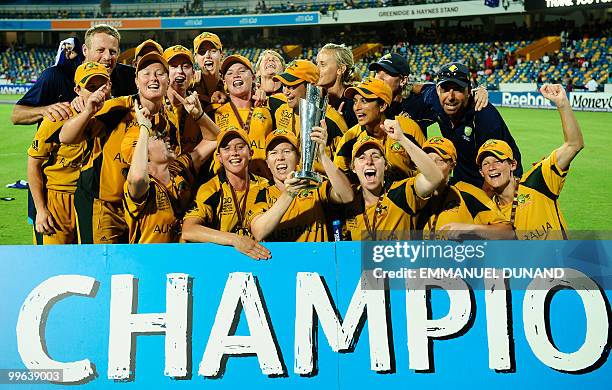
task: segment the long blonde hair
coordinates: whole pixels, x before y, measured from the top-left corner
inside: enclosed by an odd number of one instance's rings
[[[357,83],[361,80],[361,75],[356,70],[352,50],[343,44],[340,45],[332,43],[326,43],[320,50],[328,50],[333,51],[336,62],[338,66],[344,65],[346,69],[343,72],[341,80],[344,86],[351,86]]]

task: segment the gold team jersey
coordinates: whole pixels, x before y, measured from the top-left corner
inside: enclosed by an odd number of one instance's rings
[[[89,122],[85,131],[86,149],[86,156],[77,185],[79,189],[89,196],[109,202],[120,202],[123,197],[123,187],[129,167],[121,155],[121,146],[125,133],[130,126],[136,126],[131,110],[133,97],[128,96],[107,100],[102,108]]]
[[[259,176],[250,175],[249,191],[235,191],[237,202],[241,209],[246,195],[246,200],[245,215],[243,215],[243,221],[239,221],[238,211],[234,202],[230,185],[225,175],[225,171],[221,170],[219,173],[199,188],[194,202],[191,208],[185,215],[185,219],[192,218],[197,218],[204,226],[221,231],[251,236],[250,230],[248,224],[248,218],[249,210],[252,211],[256,196],[259,192],[259,190],[267,185],[267,181]]]
[[[441,240],[446,239],[445,232],[437,230],[450,222],[488,225],[502,223],[509,223],[501,213],[499,209],[483,190],[465,182],[458,182],[451,186],[446,186],[444,190],[440,193],[432,196],[426,206],[415,216],[416,229],[419,233],[421,230],[423,239]]]
[[[343,136],[348,130],[345,120],[333,107],[328,106],[326,113],[325,119],[327,127],[328,136],[326,150],[326,154],[333,160],[337,152],[339,144]],[[281,129],[292,132],[297,136],[299,141],[301,138],[301,129],[299,112],[294,113],[293,109],[290,108],[286,102],[278,107],[273,113],[274,123],[274,129]],[[324,170],[320,162],[316,161],[314,167],[316,171],[324,173]]]
[[[382,140],[383,145],[385,149],[385,158],[390,166],[387,171],[389,178],[394,181],[416,176],[416,168],[414,167],[410,157],[403,147],[396,141],[385,136]],[[368,134],[365,128],[357,124],[346,132],[343,137],[339,142],[337,149],[338,150],[334,160],[335,165],[345,172],[350,172],[353,146],[360,137],[368,136]],[[409,118],[403,117],[396,117],[400,124],[407,138],[420,147],[425,143],[426,139],[418,124]],[[355,182],[355,176],[351,175],[352,181]]]
[[[356,241],[363,240],[374,240],[378,241],[391,240],[410,240],[411,218],[427,204],[427,199],[419,197],[416,193],[415,186],[416,178],[412,177],[393,183],[385,192],[377,204],[366,208],[362,192],[360,187],[356,188],[354,201],[344,206],[342,235],[344,239]],[[367,215],[367,220],[363,214]]]
[[[520,180],[516,196],[517,200],[517,205],[515,219],[513,224],[518,240],[555,240],[568,239],[567,232],[567,225],[560,210],[558,198],[564,184],[567,172],[560,169],[556,160],[556,151],[553,151],[549,156],[536,164],[527,172],[523,176]],[[511,220],[512,202],[500,208],[506,219]]]
[[[202,139],[202,134],[199,126],[191,114],[187,112],[182,104],[174,106],[168,102],[166,106],[168,112],[168,116],[177,128],[178,134],[178,145],[179,143],[181,153],[188,153],[192,152]]]
[[[252,112],[250,124],[247,132],[249,136],[251,143],[250,147],[254,153],[250,164],[251,170],[255,174],[271,178],[266,162],[265,143],[266,136],[272,131],[272,120],[270,112],[267,107],[255,107]],[[214,113],[214,120],[222,132],[229,128],[241,128],[240,122],[236,117],[229,102],[217,107]],[[243,123],[247,126],[247,119],[249,116],[250,109],[246,108],[244,109],[237,109]],[[221,166],[218,160],[215,158],[214,171],[218,172]]]
[[[42,167],[45,178],[45,185],[47,189],[72,193],[76,191],[76,184],[79,177],[84,156],[86,141],[76,144],[64,144],[59,142],[59,134],[64,123],[63,121],[53,122],[45,118],[38,128],[31,145],[28,150],[28,155],[33,158],[45,160]]]
[[[284,242],[324,242],[328,240],[328,234],[326,224],[326,218],[325,207],[329,201],[329,192],[331,188],[328,180],[324,180],[322,185],[315,189],[307,189],[300,192],[293,200],[291,204],[283,216],[278,226],[265,240],[271,242],[277,241]],[[270,185],[260,190],[256,197],[256,202],[253,208],[253,212],[248,214],[251,221],[255,216],[260,215],[269,210],[281,195],[281,190],[272,183]]]
[[[170,164],[174,166],[171,171],[176,172],[172,177],[170,183],[164,185],[151,176],[148,192],[140,199],[135,199],[129,194],[127,181],[124,185],[124,194],[125,216],[126,222],[129,228],[129,243],[157,243],[178,242],[180,237],[181,218],[191,199],[196,173],[190,155],[183,154]]]

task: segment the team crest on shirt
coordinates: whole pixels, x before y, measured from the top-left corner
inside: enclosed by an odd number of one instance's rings
[[[396,152],[400,152],[404,150],[400,143],[398,142],[394,142],[391,146],[391,151]]]
[[[521,194],[517,196],[517,200],[520,205],[522,205],[529,201],[530,199],[530,194]]]
[[[387,215],[388,213],[388,207],[384,205],[381,205],[376,208],[375,212],[378,218],[379,217],[383,217]]]
[[[254,112],[252,116],[257,119],[263,122],[264,121],[268,118],[262,113],[260,112]]]
[[[465,136],[470,137],[473,132],[473,131],[472,127],[467,126],[464,128],[464,132]]]
[[[304,189],[299,192],[298,197],[300,199],[306,199],[313,198],[314,196],[314,191],[310,189]]]

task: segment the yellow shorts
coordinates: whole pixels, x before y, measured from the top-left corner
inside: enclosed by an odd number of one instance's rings
[[[47,189],[47,208],[52,216],[55,224],[55,233],[48,235],[42,235],[42,245],[67,244],[73,244],[77,242],[76,225],[76,216],[74,208],[74,195],[72,193]]]
[[[99,199],[93,199],[92,225],[93,229],[93,244],[105,244],[128,243],[128,227],[125,220],[124,209],[122,202],[113,203],[104,201]]]

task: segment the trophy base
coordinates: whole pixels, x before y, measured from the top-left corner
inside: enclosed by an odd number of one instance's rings
[[[323,179],[322,178],[319,174],[315,172],[304,171],[300,171],[295,174],[295,178],[306,180],[308,181],[307,188],[318,188],[321,184]]]

